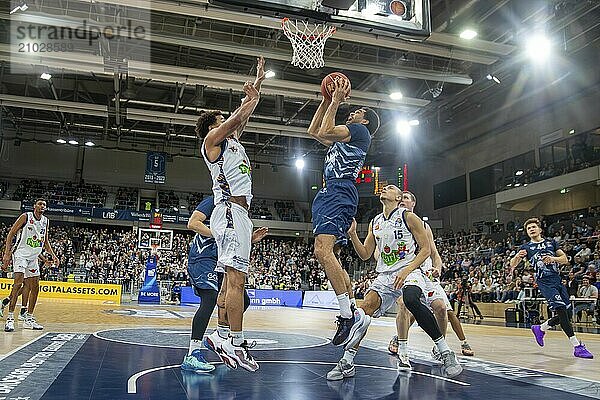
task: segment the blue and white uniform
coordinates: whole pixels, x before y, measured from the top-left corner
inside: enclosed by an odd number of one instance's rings
[[[349,227],[356,213],[359,199],[358,192],[355,186],[355,180],[362,168],[371,143],[370,133],[364,124],[355,123],[347,125],[351,138],[348,143],[340,142],[333,143],[329,148],[325,159],[324,168],[325,187],[318,192],[312,204],[313,232],[316,235],[323,234],[334,235],[340,241],[345,241]]]
[[[536,282],[541,293],[547,299],[549,308],[554,309],[561,307],[569,308],[571,305],[566,287],[562,284],[562,280],[560,274],[559,264],[555,263],[545,264],[542,257],[549,256],[555,257],[557,252],[560,248],[557,242],[553,239],[544,238],[539,242],[531,241],[521,246],[519,250],[526,250],[528,260],[535,269]]]
[[[215,268],[217,264],[217,245],[215,239],[211,237],[206,237],[196,233],[190,244],[188,259],[188,275],[191,283],[194,289],[212,289],[218,291],[220,286],[220,280]],[[200,202],[195,210],[201,212],[206,216],[205,225],[210,226],[210,218],[215,207],[213,196],[209,196]]]

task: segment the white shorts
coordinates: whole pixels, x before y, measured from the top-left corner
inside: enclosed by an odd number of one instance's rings
[[[210,219],[210,228],[217,244],[218,256],[217,266],[214,271],[221,272],[225,272],[225,267],[231,267],[239,271],[247,274],[249,269],[252,231],[253,231],[253,225],[246,209],[238,204],[226,202],[216,205]]]
[[[446,293],[439,282],[431,281],[434,290],[427,293],[427,301],[429,306],[436,300],[441,300],[444,302],[447,311],[453,311],[453,309]]]
[[[372,315],[376,318],[383,316],[387,310],[389,310],[403,294],[402,288],[410,285],[417,286],[422,290],[421,302],[429,307],[426,297],[429,292],[433,290],[433,284],[420,269],[416,269],[408,275],[401,289],[394,289],[394,282],[399,271],[392,273],[382,273],[377,276],[367,291],[375,291],[381,299],[381,304],[378,310]]]
[[[29,278],[33,277],[40,276],[40,270],[37,256],[31,259],[21,257],[13,255],[13,273],[23,273],[25,278]]]

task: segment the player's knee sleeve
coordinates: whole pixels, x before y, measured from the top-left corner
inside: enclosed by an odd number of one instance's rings
[[[250,305],[250,299],[248,294],[246,290],[244,290],[244,311],[246,311]]]
[[[439,339],[442,335],[438,325],[433,314],[428,307],[421,302],[422,290],[416,286],[410,285],[403,288],[403,299],[406,306],[411,313],[412,313],[420,327],[434,340]]]
[[[414,310],[420,308],[419,306],[422,305],[421,300],[422,291],[419,287],[410,285],[403,288],[403,300],[405,305],[410,311],[414,313],[413,309]]]

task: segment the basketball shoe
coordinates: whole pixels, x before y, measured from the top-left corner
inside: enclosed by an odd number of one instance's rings
[[[227,340],[227,338],[223,338],[219,335],[217,330],[215,329],[211,334],[206,336],[203,340],[203,345],[208,349],[212,351],[219,356],[222,362],[226,364],[226,362],[219,350],[219,347],[221,343]]]
[[[412,367],[408,354],[399,354],[398,357],[397,366],[397,370],[400,371],[411,371]]]
[[[587,349],[583,343],[584,342],[580,342],[580,345],[574,347],[574,353],[573,353],[575,357],[589,359],[593,359],[593,354],[587,350]]]
[[[442,372],[445,377],[453,377],[459,375],[464,370],[458,361],[454,352],[450,351],[446,351],[441,354],[441,360],[443,364],[442,367]]]
[[[10,298],[9,297],[5,297],[7,298],[2,299],[0,306],[0,318],[4,317],[3,316],[5,307],[8,306],[9,302],[10,302]]]
[[[344,318],[340,316],[337,316],[337,330],[332,340],[332,344],[336,346],[346,345],[352,335],[356,330],[355,324],[365,315],[363,309],[357,308],[359,309],[353,309],[353,316],[350,318]]]
[[[241,345],[237,346],[233,344],[233,340],[228,339],[222,342],[217,348],[221,353],[220,355],[228,367],[233,369],[237,368],[238,365],[251,372],[254,372],[259,369],[259,365],[250,354],[249,349],[255,346],[255,342],[250,346],[246,340]]]
[[[531,326],[531,330],[533,333],[535,338],[538,345],[542,347],[544,346],[544,340],[545,332],[541,329],[540,325],[533,325]]]
[[[399,342],[398,337],[397,335],[394,335],[390,341],[388,347],[388,351],[393,355],[397,355],[398,353]]]
[[[39,330],[43,330],[43,326],[37,322],[34,316],[30,314],[27,314],[23,323],[23,328],[26,329]]]
[[[14,318],[10,317],[8,317],[5,324],[4,331],[7,332],[13,332],[15,328],[14,327]]]
[[[371,322],[371,317],[365,314],[361,308],[359,308],[354,312],[355,318],[355,322],[352,327],[350,335],[344,347],[346,351],[347,350],[352,348],[359,343],[365,335]]]
[[[354,364],[350,364],[346,359],[342,358],[332,370],[327,373],[326,379],[330,381],[334,381],[341,380],[345,378],[354,377],[355,375],[355,369]]]
[[[206,360],[202,354],[201,350],[197,349],[193,350],[191,354],[185,356],[182,364],[181,365],[181,369],[186,371],[190,371],[199,373],[212,372],[215,368],[215,366],[211,364]]]

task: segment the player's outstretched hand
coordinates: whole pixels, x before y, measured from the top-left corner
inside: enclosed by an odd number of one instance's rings
[[[394,286],[396,290],[397,290],[401,289],[408,275],[407,270],[407,268],[402,268],[398,273],[395,279]]]
[[[246,94],[249,99],[252,100],[257,99],[261,96],[255,87],[251,82],[247,81],[244,85],[243,90]]]
[[[517,253],[517,255],[519,258],[523,258],[527,255],[527,251],[523,249],[521,250]]]
[[[263,56],[261,56],[257,58],[257,70],[256,77],[257,81],[263,81],[265,78],[265,71],[264,69],[265,61]]]
[[[264,237],[268,235],[268,227],[262,227],[255,230],[252,235],[252,243],[256,243],[263,239]]]
[[[11,262],[11,254],[8,253],[3,255],[2,262],[3,260],[2,270],[5,271],[7,270]]]
[[[340,103],[347,100],[349,98],[348,94],[350,87],[350,81],[346,79],[339,78],[334,80],[334,91],[332,95],[333,101]]]
[[[355,219],[353,218],[352,222],[348,230],[348,234],[351,235],[355,235],[357,232],[357,223]]]

